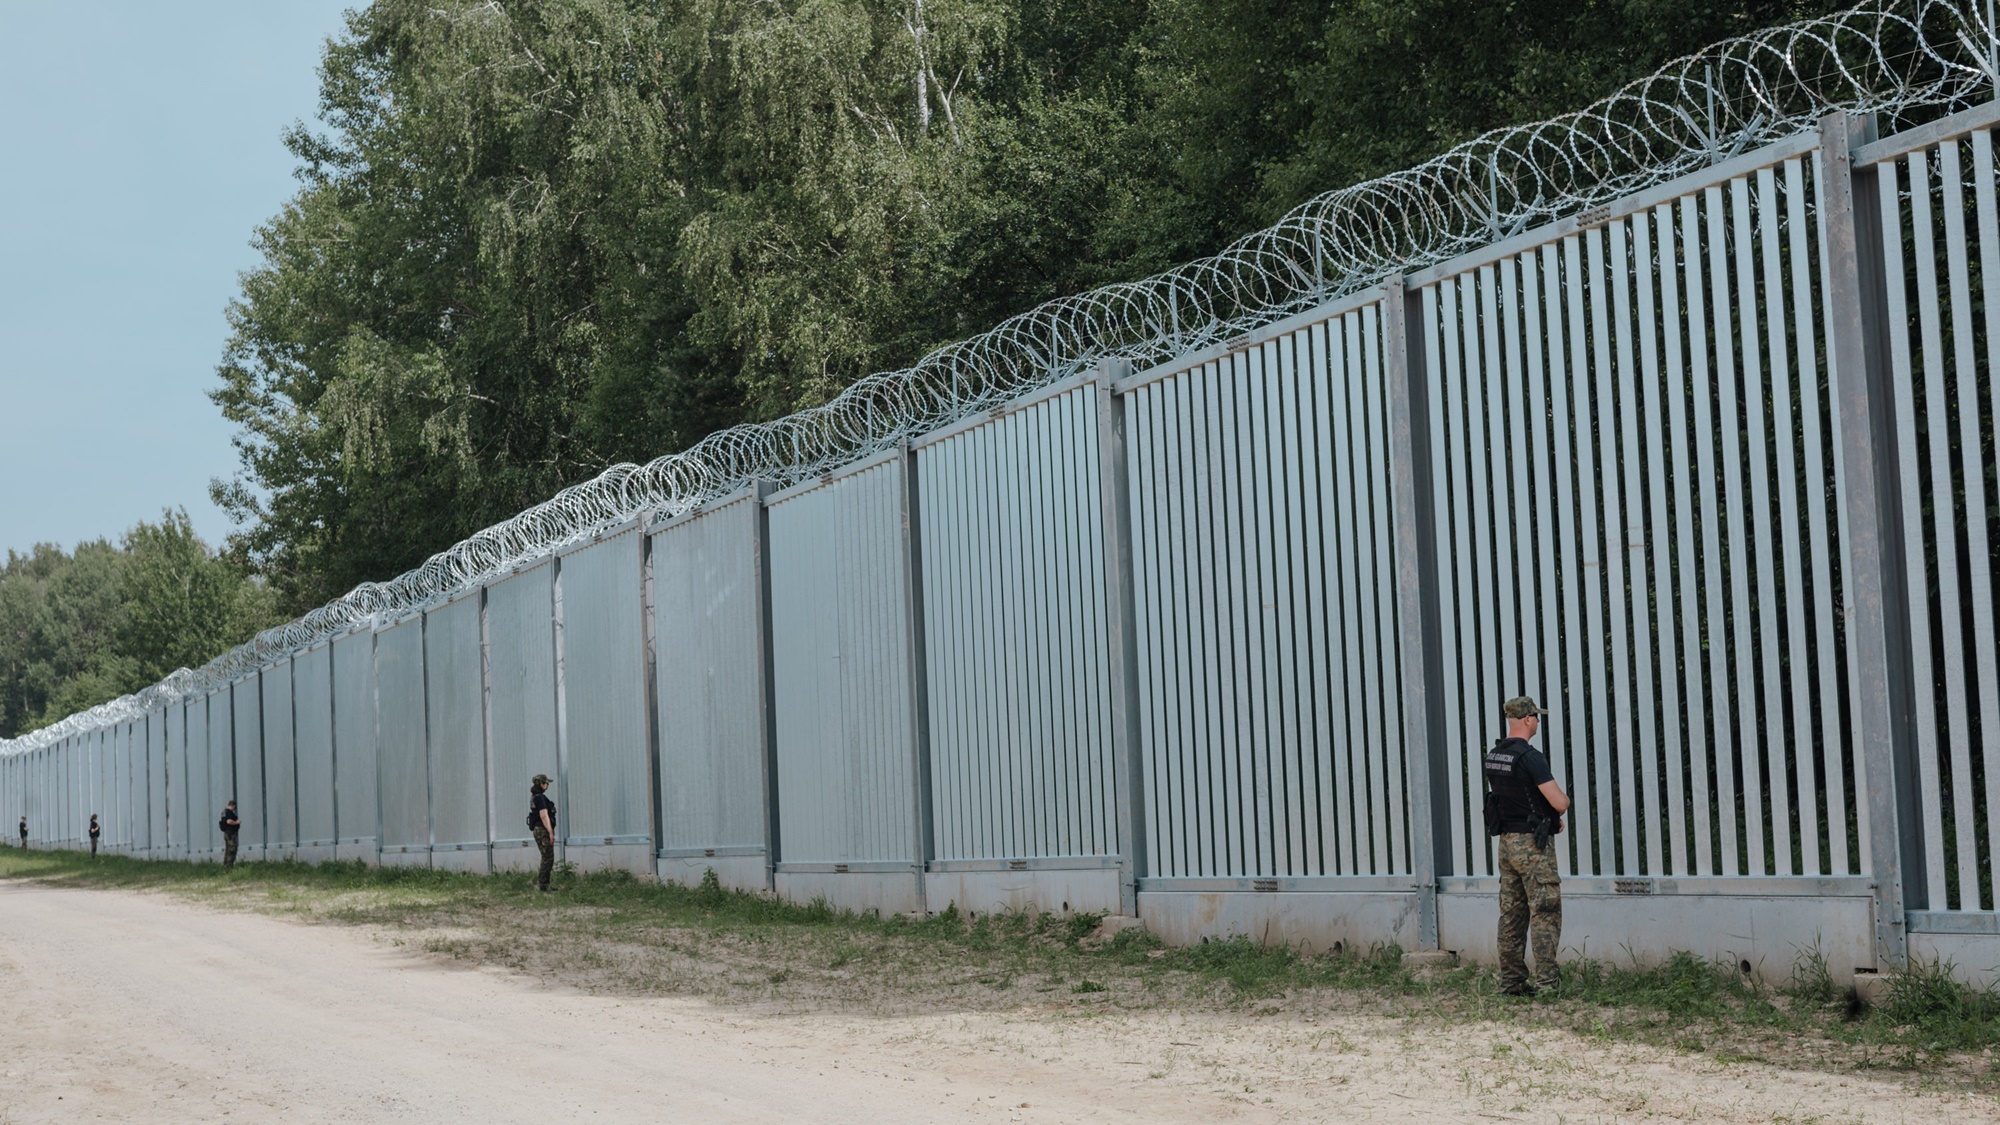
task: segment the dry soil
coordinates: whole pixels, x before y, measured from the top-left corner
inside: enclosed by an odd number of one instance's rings
[[[1489,1121],[2000,1122],[1994,1101],[1878,1077],[1805,1072],[1555,1033],[1522,1043],[1512,1028],[1486,1023],[1420,1026],[1380,1015],[1138,1012],[1082,1015],[1031,1008],[886,1017],[576,993],[507,970],[460,968],[369,931],[208,909],[163,895],[7,883],[0,894],[0,1125],[48,1121],[411,1121],[934,1122]]]

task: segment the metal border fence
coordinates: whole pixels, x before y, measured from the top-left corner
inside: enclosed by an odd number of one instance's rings
[[[1478,826],[1477,759],[1504,697],[1531,692],[1550,706],[1545,749],[1578,805],[1563,844],[1579,941],[1774,957],[1816,941],[1842,971],[1937,955],[2000,964],[2000,911],[1990,863],[2000,829],[2000,488],[1994,446],[2000,187],[1992,152],[1998,53],[1984,12],[1937,2],[1891,2],[1722,43],[1571,117],[1485,136],[1417,169],[1322,197],[1214,259],[1050,305],[777,425],[736,429],[645,467],[622,466],[381,586],[369,586],[208,666],[0,748],[0,800],[28,814],[33,844],[77,847],[92,811],[119,848],[209,857],[222,800],[243,799],[246,850],[488,869],[524,862],[514,803],[530,771],[554,773],[572,859],[690,879],[719,864],[733,884],[881,910],[1045,908],[1137,912],[1172,940],[1225,931],[1307,942],[1378,941],[1480,954],[1490,942],[1491,851]]]

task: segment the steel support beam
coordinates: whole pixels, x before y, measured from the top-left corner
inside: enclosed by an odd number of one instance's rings
[[[926,652],[924,637],[922,565],[918,469],[916,454],[907,440],[899,444],[902,463],[901,516],[907,654],[909,662],[908,691],[911,725],[915,890],[917,911],[928,913],[927,870],[933,852],[934,840],[930,774],[931,770]]]
[[[1123,396],[1114,390],[1115,383],[1131,374],[1130,364],[1122,359],[1101,361],[1096,374],[1107,637],[1110,672],[1112,749],[1118,832],[1121,913],[1136,917],[1139,880],[1149,875],[1145,845],[1144,765],[1137,721],[1139,673],[1136,639],[1128,459]]]
[[[1903,328],[1888,321],[1876,168],[1854,166],[1852,152],[1875,139],[1874,119],[1837,112],[1822,117],[1818,164],[1828,326],[1828,352],[1840,491],[1843,504],[1843,616],[1847,631],[1850,710],[1870,872],[1874,885],[1876,950],[1880,969],[1899,968],[1907,963],[1905,887],[1924,885],[1910,752],[1915,746],[1908,627],[1889,607],[1906,604],[1900,546],[1904,532],[1896,470],[1896,440],[1889,389],[1896,374],[1889,359],[1889,333]]]
[[[1403,737],[1405,745],[1412,870],[1418,885],[1419,949],[1439,949],[1437,895],[1440,857],[1449,858],[1449,798],[1445,785],[1442,697],[1429,688],[1442,681],[1442,650],[1428,417],[1422,406],[1428,401],[1428,368],[1419,296],[1400,277],[1389,280],[1383,302],[1391,493],[1396,574],[1396,601],[1401,659]]]

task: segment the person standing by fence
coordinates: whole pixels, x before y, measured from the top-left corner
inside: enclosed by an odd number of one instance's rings
[[[1553,991],[1560,985],[1557,961],[1561,927],[1560,880],[1553,837],[1562,831],[1561,815],[1571,806],[1543,754],[1528,743],[1539,731],[1543,711],[1531,697],[1510,698],[1502,707],[1508,731],[1484,756],[1483,771],[1489,789],[1485,807],[1488,834],[1497,837],[1499,888],[1498,951],[1502,994],[1528,997],[1539,991]],[[1531,939],[1535,969],[1531,984],[1525,955]]]
[[[538,889],[543,892],[549,891],[554,859],[556,804],[545,794],[552,780],[545,774],[537,774],[531,781],[531,800],[527,821],[540,851],[541,859],[538,878]]]
[[[98,854],[98,850],[101,831],[98,814],[91,814],[88,827],[88,833],[90,844],[91,854],[93,858]]]
[[[19,831],[20,846],[22,850],[26,850],[28,846],[29,828],[26,816],[24,815],[20,818],[18,831]]]
[[[241,825],[236,802],[232,799],[226,803],[225,809],[219,821],[219,827],[225,839],[223,867],[227,870],[232,869],[236,861],[238,846],[238,835]]]

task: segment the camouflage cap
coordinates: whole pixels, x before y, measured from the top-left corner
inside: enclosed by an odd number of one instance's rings
[[[1523,719],[1528,717],[1546,715],[1546,711],[1539,707],[1532,697],[1522,696],[1505,701],[1502,708],[1503,715],[1510,719]]]
[[[537,774],[531,780],[531,784],[547,785],[552,783],[552,779],[547,774]]]

